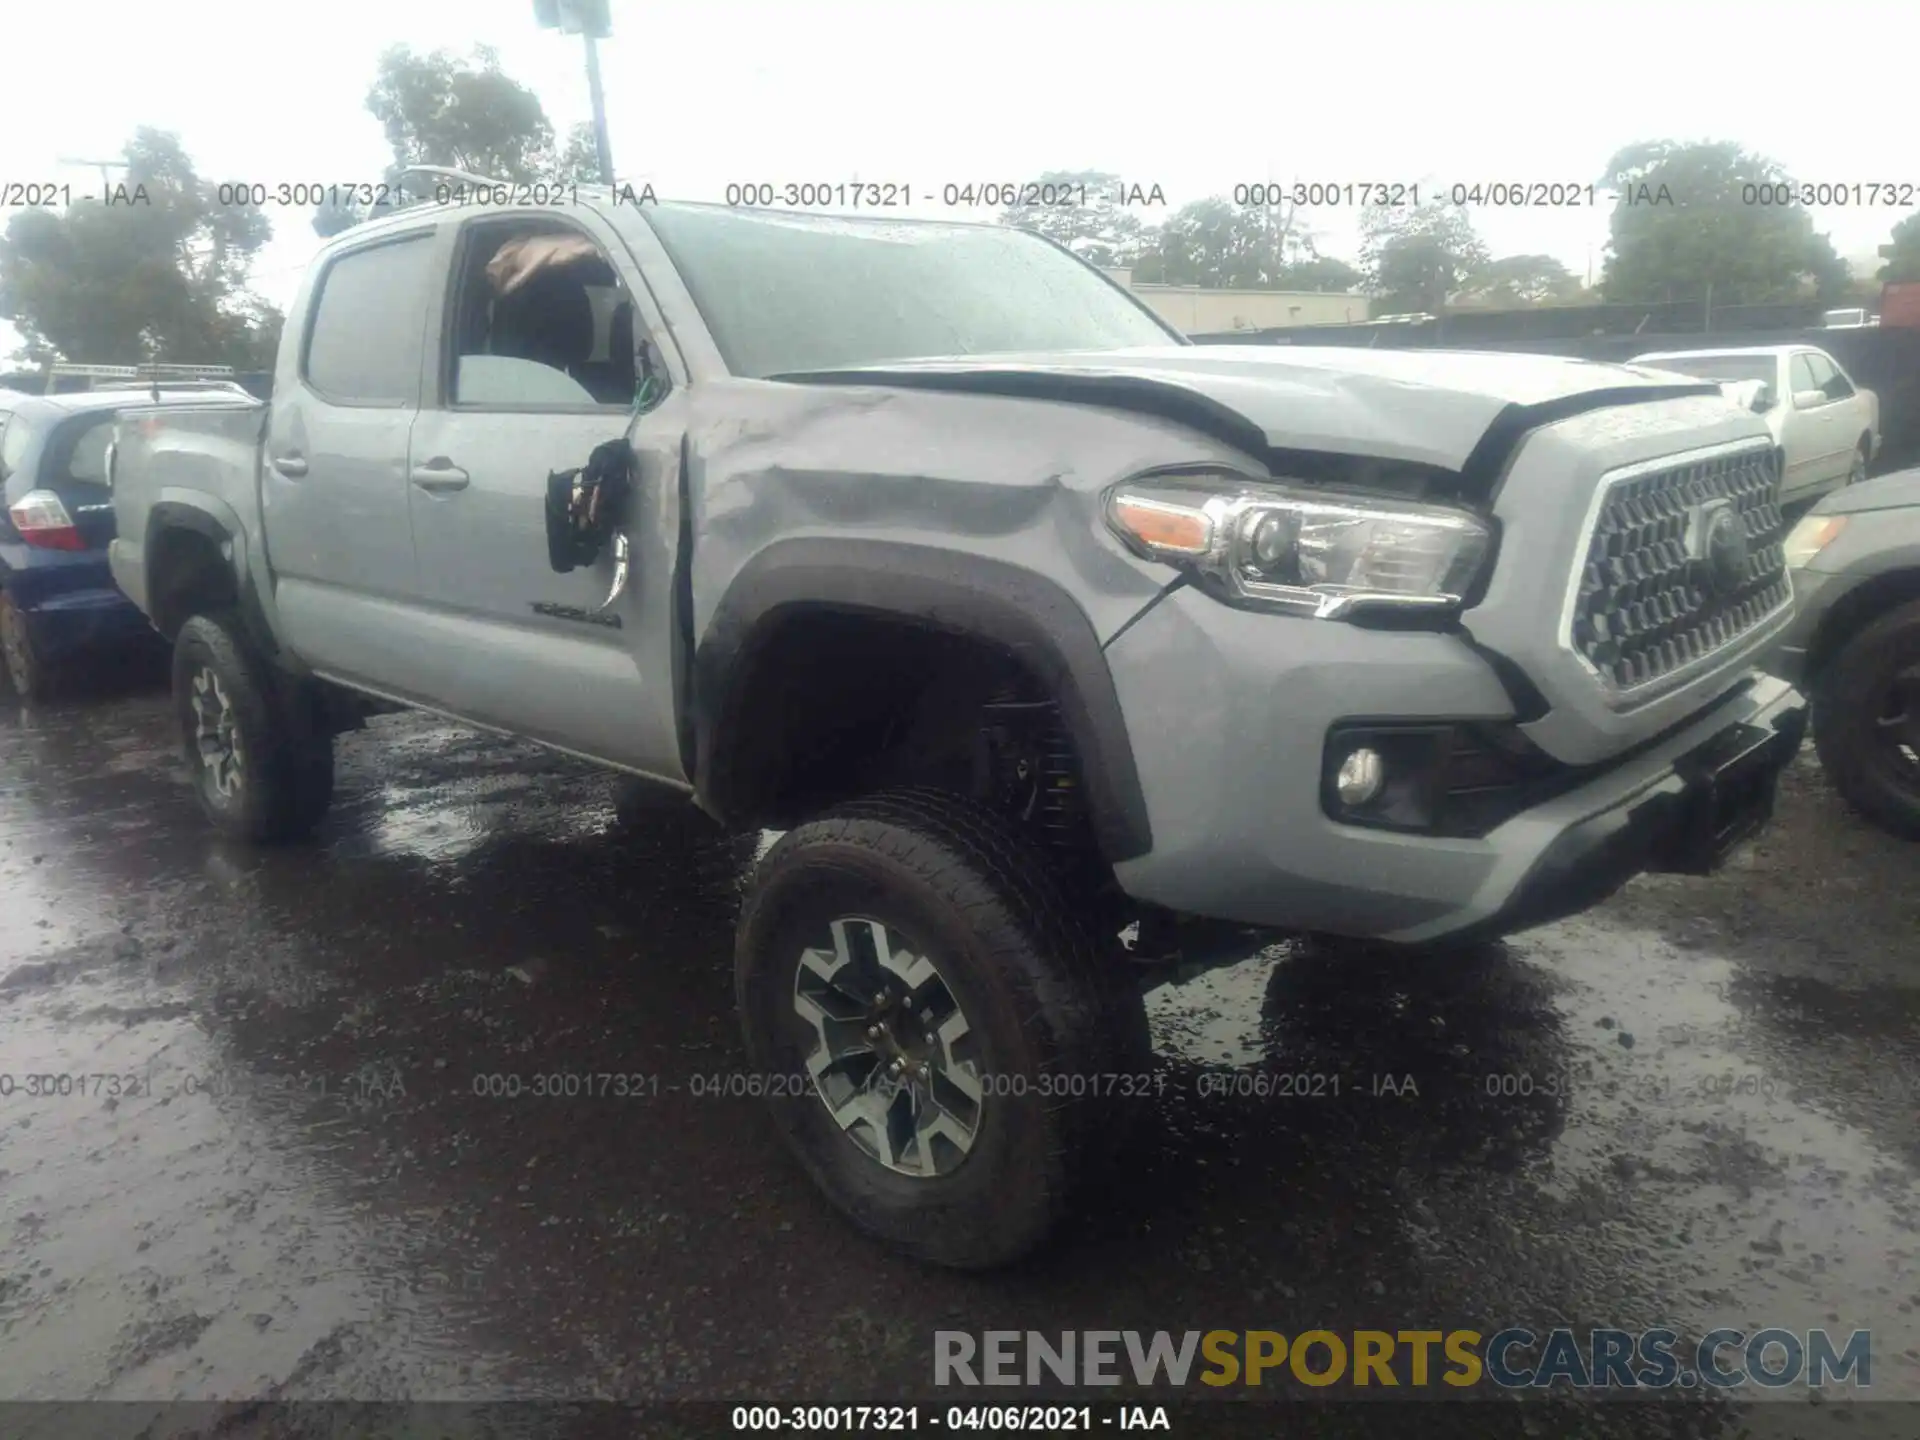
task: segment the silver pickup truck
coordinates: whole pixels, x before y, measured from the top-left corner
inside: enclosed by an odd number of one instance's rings
[[[377,708],[419,706],[680,788],[724,824],[786,831],[762,860],[739,924],[736,972],[748,1061],[799,1161],[859,1226],[915,1254],[955,1266],[992,1266],[1034,1247],[1111,1154],[1150,1062],[1140,980],[1202,929],[1303,930],[1407,944],[1496,935],[1585,908],[1642,870],[1705,872],[1762,822],[1806,723],[1799,692],[1754,670],[1792,611],[1770,435],[1707,380],[1534,356],[1190,345],[1102,275],[1041,238],[999,227],[623,203],[600,193],[564,207],[417,206],[345,232],[322,251],[290,313],[269,404],[129,413],[114,449],[115,577],[174,646],[178,725],[199,798],[215,825],[253,840],[292,838],[317,825],[332,793],[332,737]]]

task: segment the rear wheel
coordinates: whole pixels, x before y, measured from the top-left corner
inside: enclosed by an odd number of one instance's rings
[[[1920,602],[1913,602],[1879,618],[1847,642],[1830,663],[1815,692],[1812,732],[1824,769],[1843,797],[1863,815],[1895,834],[1920,840]]]
[[[0,651],[9,683],[18,699],[29,702],[47,699],[52,689],[50,667],[36,645],[25,615],[17,607],[8,593],[0,590]]]
[[[253,843],[291,840],[308,834],[324,815],[332,796],[333,764],[331,737],[300,721],[270,666],[253,653],[236,618],[230,615],[194,616],[183,625],[174,645],[173,690],[177,720],[195,794],[208,818],[225,833]]]
[[[736,958],[736,989],[750,1063],[766,1087],[781,1136],[831,1200],[866,1232],[920,1258],[963,1269],[1009,1263],[1040,1245],[1109,1146],[1117,1106],[1141,1103],[1118,1095],[1109,1076],[1144,1064],[1145,1013],[1137,989],[1070,906],[1043,853],[996,813],[955,796],[906,790],[855,802],[788,832],[765,857],[741,922]]]

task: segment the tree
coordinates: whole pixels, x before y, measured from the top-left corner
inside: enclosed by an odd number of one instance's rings
[[[1609,303],[1650,303],[1711,298],[1714,305],[1781,303],[1809,297],[1825,302],[1844,293],[1851,277],[1828,239],[1814,231],[1812,218],[1799,203],[1764,203],[1793,199],[1791,179],[1777,163],[1730,142],[1694,143],[1660,140],[1633,143],[1613,156],[1598,183],[1617,194],[1602,288]]]
[[[1489,257],[1464,208],[1447,201],[1420,206],[1368,205],[1361,215],[1361,268],[1384,313],[1441,312],[1447,301],[1487,265]]]
[[[17,211],[0,242],[0,312],[20,330],[25,355],[40,363],[57,357],[83,363],[129,363],[157,359],[186,363],[225,363],[248,369],[278,332],[279,315],[246,289],[251,259],[271,235],[270,223],[256,205],[223,203],[219,188],[201,179],[175,136],[143,127],[124,148],[126,176],[106,199],[78,199],[61,212],[42,208]]]
[[[1466,281],[1467,293],[1496,305],[1514,307],[1571,302],[1582,292],[1580,283],[1559,260],[1544,254],[1522,254],[1493,259]]]
[[[1061,244],[1094,265],[1109,268],[1131,266],[1151,239],[1148,229],[1138,213],[1119,202],[1121,177],[1104,171],[1048,171],[1022,189],[1022,194],[1036,196],[1034,203],[1010,205],[998,218],[1003,225],[1029,230]],[[1041,203],[1050,195],[1076,194],[1084,188],[1085,203],[1078,205]]]
[[[1281,268],[1279,288],[1292,291],[1323,293],[1349,293],[1358,288],[1364,281],[1362,273],[1353,265],[1336,257],[1317,255],[1291,263]]]
[[[602,184],[594,127],[591,122],[581,122],[571,126],[559,153],[556,165],[557,177],[583,184]]]
[[[1160,229],[1152,249],[1135,265],[1134,278],[1141,281],[1212,288],[1288,289],[1287,277],[1300,267],[1320,264],[1311,235],[1299,222],[1297,210],[1289,206],[1240,206],[1219,195],[1186,204],[1173,214]]]
[[[598,179],[590,126],[581,152],[579,126],[570,135],[564,153],[556,153],[553,128],[536,94],[501,70],[496,50],[477,45],[468,58],[441,49],[422,56],[405,46],[393,46],[383,54],[365,106],[383,127],[393,158],[382,179],[389,193],[416,193],[402,190],[402,170],[409,165],[437,165],[466,171],[490,179],[522,183],[551,178],[562,172],[578,176],[582,152],[593,181]],[[322,205],[313,216],[316,232],[329,236],[371,217],[373,209]]]
[[[1880,252],[1887,257],[1887,263],[1879,268],[1876,276],[1881,282],[1904,283],[1920,281],[1920,210],[1894,225],[1890,238],[1890,244]]]

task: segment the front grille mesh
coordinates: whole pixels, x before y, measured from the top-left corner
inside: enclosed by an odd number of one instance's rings
[[[1786,525],[1778,503],[1778,461],[1773,449],[1753,449],[1669,467],[1614,482],[1602,503],[1587,549],[1571,627],[1572,645],[1620,693],[1651,685],[1738,640],[1789,602],[1791,591],[1782,548]],[[1730,501],[1744,529],[1750,554],[1738,583],[1716,588],[1704,562],[1689,555],[1688,532],[1698,506],[1719,499]]]

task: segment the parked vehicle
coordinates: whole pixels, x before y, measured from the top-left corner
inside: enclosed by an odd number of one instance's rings
[[[1878,318],[1862,307],[1853,307],[1825,311],[1822,316],[1821,329],[1843,329],[1869,327],[1879,324]]]
[[[1864,480],[1881,444],[1879,401],[1873,391],[1858,387],[1829,353],[1811,346],[1791,345],[1761,348],[1649,353],[1635,357],[1630,363],[1725,382],[1731,394],[1762,416],[1782,453],[1782,503],[1795,504]]]
[[[106,470],[116,410],[132,402],[149,403],[156,393],[184,404],[195,403],[193,393],[149,385],[45,396],[0,390],[0,485],[5,507],[0,519],[0,650],[13,691],[23,700],[45,699],[62,668],[88,655],[155,638],[143,614],[114,586],[106,554],[115,526]]]
[[[1700,380],[1544,356],[1190,345],[1100,273],[1043,239],[1005,227],[629,204],[586,191],[577,207],[414,207],[329,241],[290,310],[270,404],[131,412],[121,423],[113,572],[174,644],[177,721],[201,806],[228,833],[265,841],[311,830],[332,791],[332,735],[377,706],[417,705],[679,787],[725,824],[786,831],[761,861],[739,925],[735,979],[752,1079],[807,1172],[866,1231],[941,1264],[992,1266],[1034,1247],[1116,1145],[1150,1060],[1140,978],[1202,933],[1308,930],[1408,944],[1500,934],[1585,908],[1643,869],[1703,873],[1764,821],[1807,716],[1798,691],[1753,669],[1791,617],[1774,445],[1763,423]]]
[[[1841,794],[1861,813],[1893,833],[1920,841],[1920,467],[1884,476],[1826,498],[1797,523],[1785,546],[1797,593],[1797,615],[1771,668],[1805,687],[1813,701],[1813,731],[1823,767]]]

